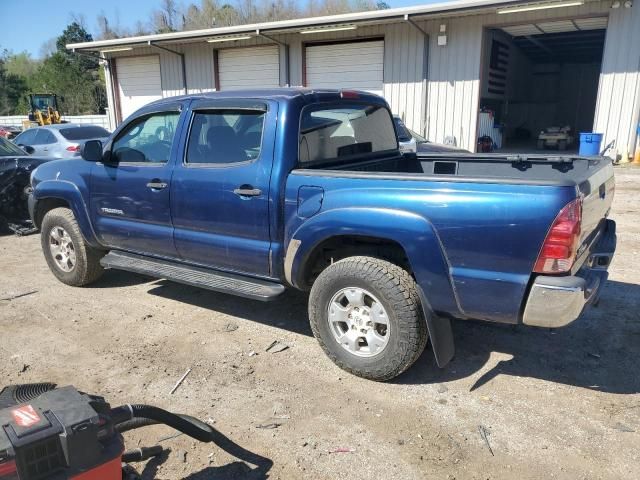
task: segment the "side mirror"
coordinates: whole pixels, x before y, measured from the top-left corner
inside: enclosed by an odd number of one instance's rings
[[[89,140],[83,144],[81,148],[81,157],[85,160],[95,162],[99,162],[103,160],[103,148],[101,140]]]
[[[26,145],[18,144],[19,147],[23,149],[26,153],[30,155],[34,153],[35,151],[34,147]]]

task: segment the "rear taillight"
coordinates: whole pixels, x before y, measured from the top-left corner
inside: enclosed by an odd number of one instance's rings
[[[80,152],[80,146],[78,145],[71,145],[67,147],[66,150],[70,152]]]
[[[546,237],[534,268],[534,272],[541,273],[564,273],[570,271],[575,260],[576,254],[579,244],[581,229],[582,209],[582,199],[578,198],[565,206],[560,212],[554,221]]]
[[[0,479],[7,480],[11,480],[18,479],[16,462],[13,460],[7,460],[3,461],[0,461]]]

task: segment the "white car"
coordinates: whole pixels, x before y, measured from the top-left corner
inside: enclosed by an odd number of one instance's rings
[[[67,158],[80,157],[80,151],[83,144],[88,140],[96,139],[104,142],[110,134],[107,130],[99,126],[83,124],[62,123],[60,124],[29,128],[18,135],[13,142],[24,149],[29,153],[33,155],[57,158]]]

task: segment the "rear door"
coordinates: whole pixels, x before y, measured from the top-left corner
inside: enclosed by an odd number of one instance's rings
[[[54,134],[46,129],[42,128],[38,129],[32,145],[35,150],[33,155],[46,156],[53,156],[59,158],[63,155],[57,150],[57,140]]]
[[[178,253],[186,261],[228,271],[235,271],[260,276],[270,276],[269,184],[272,165],[277,112],[277,103],[248,100],[207,100],[194,101],[190,117],[189,136],[181,156],[182,162],[177,162],[171,193],[171,203],[175,242]]]
[[[91,204],[92,222],[99,240],[105,245],[117,249],[166,257],[177,257],[173,236],[170,207],[170,189],[173,165],[171,159],[175,157],[181,125],[180,103],[162,106],[162,110],[141,114],[127,124],[107,147],[110,151],[113,162],[96,164],[92,171]]]

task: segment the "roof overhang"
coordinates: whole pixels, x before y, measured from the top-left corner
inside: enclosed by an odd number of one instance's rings
[[[501,8],[525,4],[544,5],[551,5],[563,0],[532,1],[522,0],[454,0],[419,6],[361,12],[337,15],[325,16],[215,28],[131,37],[80,43],[66,44],[67,49],[74,51],[91,51],[108,53],[160,43],[167,44],[187,43],[228,38],[259,35],[261,33],[275,34],[282,33],[294,33],[316,28],[320,31],[341,25],[348,24],[358,26],[398,22],[410,19],[423,19],[437,17],[448,17],[463,14],[495,12]]]

